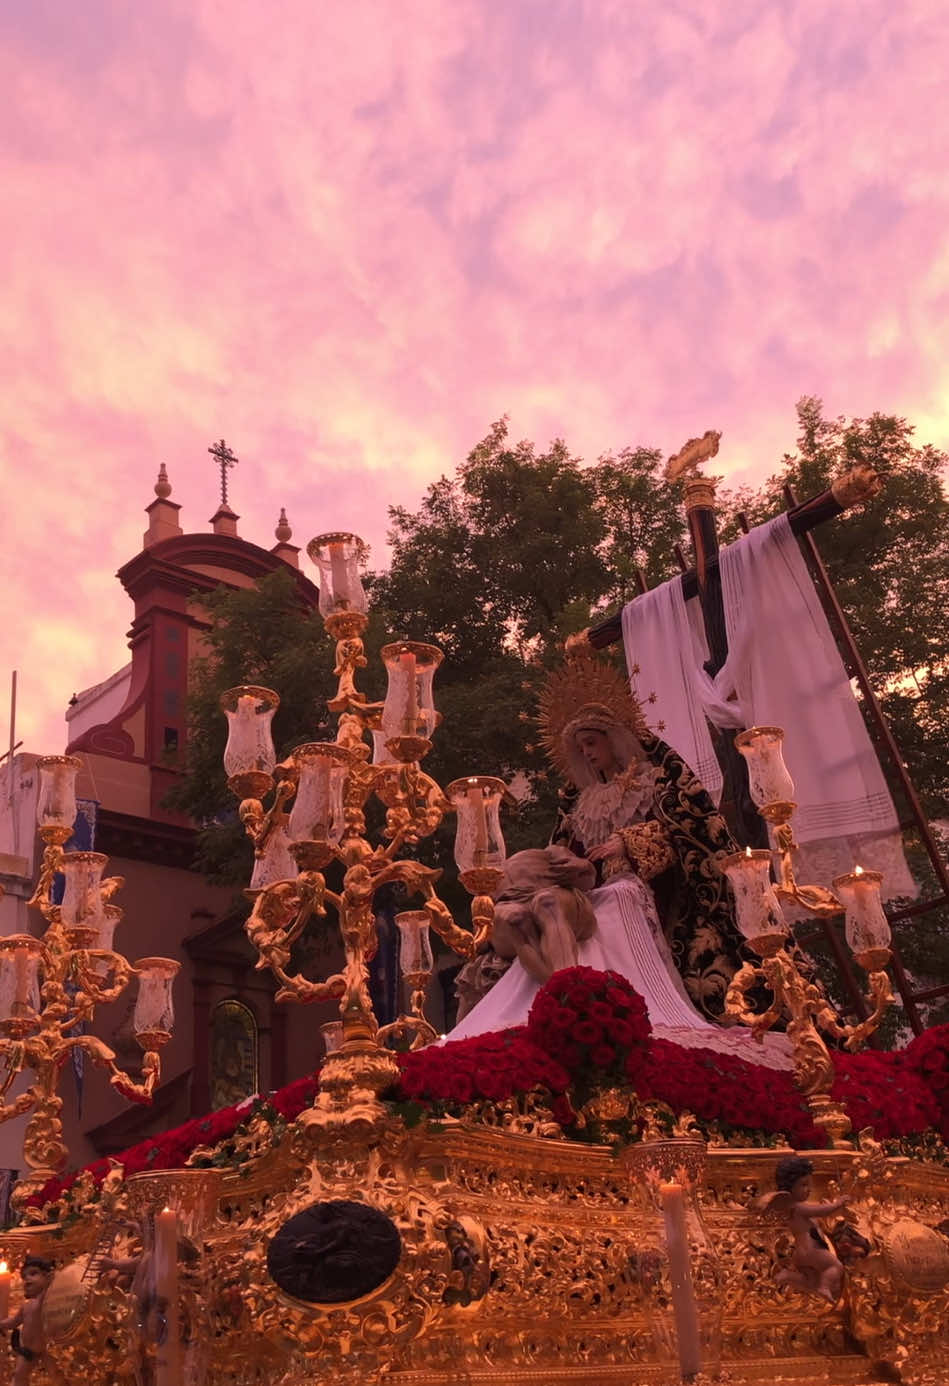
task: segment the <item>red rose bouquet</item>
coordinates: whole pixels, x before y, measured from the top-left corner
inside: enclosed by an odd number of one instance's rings
[[[595,1088],[632,1082],[647,1053],[652,1028],[643,1000],[626,979],[614,972],[602,972],[586,967],[573,967],[555,973],[536,996],[529,1013],[526,1036],[571,1075],[581,1101]]]

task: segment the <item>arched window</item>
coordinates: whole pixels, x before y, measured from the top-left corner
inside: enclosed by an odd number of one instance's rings
[[[230,1106],[256,1093],[259,1089],[259,1050],[257,1022],[251,1010],[237,999],[226,999],[215,1005],[211,1020],[210,1067],[210,1093],[212,1110]]]

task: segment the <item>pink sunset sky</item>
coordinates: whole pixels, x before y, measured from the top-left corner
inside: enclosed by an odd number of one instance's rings
[[[33,751],[62,750],[67,698],[125,663],[130,604],[113,573],[139,549],[159,462],[166,462],[186,531],[206,528],[218,495],[208,444],[223,435],[241,458],[230,485],[243,536],[270,548],[279,507],[286,505],[298,544],[326,529],[355,528],[384,559],[388,504],[416,505],[427,482],[452,469],[504,412],[514,438],[564,439],[584,459],[640,442],[670,452],[710,426],[724,430],[719,469],[736,481],[763,478],[795,440],[795,399],[816,392],[832,413],[901,412],[917,424],[919,441],[949,445],[949,9],[944,0],[793,0],[647,4],[626,0],[180,0],[32,0],[0,7],[0,233],[5,273],[0,311],[2,532],[5,606],[0,633],[0,726],[5,727],[8,671],[19,669],[18,734]]]

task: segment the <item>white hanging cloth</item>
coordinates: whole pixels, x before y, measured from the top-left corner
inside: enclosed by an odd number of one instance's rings
[[[638,699],[648,725],[680,755],[706,787],[717,804],[721,796],[722,776],[706,720],[699,673],[707,686],[710,682],[701,667],[707,655],[700,608],[696,601],[685,603],[679,577],[645,593],[626,605],[622,613],[622,632],[632,690]]]
[[[678,578],[628,604],[623,613],[624,644],[629,667],[640,666],[631,681],[652,727],[664,721],[663,736],[704,781],[717,800],[721,791],[721,773],[707,765],[714,756],[705,717],[721,728],[778,725],[785,729],[785,758],[795,784],[794,832],[801,849],[794,866],[801,881],[825,883],[857,864],[884,872],[883,897],[914,896],[918,891],[906,864],[895,808],[828,623],[786,515],[781,515],[722,550],[719,557],[729,654],[724,668],[712,680],[701,667],[706,654],[695,616],[688,612]],[[644,701],[651,691],[657,695],[653,704]]]

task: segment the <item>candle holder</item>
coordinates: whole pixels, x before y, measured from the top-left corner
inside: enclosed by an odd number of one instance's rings
[[[356,614],[364,617],[367,610],[367,599],[358,572],[359,563],[365,551],[365,547],[360,539],[348,532],[334,532],[315,537],[308,544],[307,553],[319,570],[319,611],[324,620],[342,615]]]
[[[134,966],[112,948],[112,936],[123,911],[106,902],[122,882],[120,877],[101,880],[107,858],[97,852],[62,852],[73,828],[62,820],[74,807],[74,781],[80,763],[73,757],[47,757],[40,764],[47,777],[39,797],[38,822],[45,849],[38,883],[30,904],[42,911],[47,927],[41,940],[25,934],[0,939],[0,1059],[6,1071],[0,1084],[0,1123],[25,1115],[29,1117],[23,1139],[23,1162],[29,1172],[17,1182],[11,1204],[22,1211],[34,1192],[63,1169],[69,1157],[63,1134],[58,1084],[70,1055],[77,1050],[108,1071],[115,1090],[134,1101],[150,1101],[160,1076],[160,1049],[171,1035],[170,985],[180,964],[166,959],[148,959]],[[94,1034],[81,1032],[92,1022],[97,1007],[117,1000],[135,974],[141,977],[135,1028],[144,1052],[140,1082],[118,1067],[114,1051]],[[9,1102],[6,1095],[17,1076],[31,1070],[35,1081]],[[62,870],[67,880],[62,905],[53,903],[51,891],[56,871]]]
[[[798,850],[791,821],[797,805],[793,799],[794,784],[783,760],[784,730],[775,726],[759,726],[750,728],[736,735],[733,742],[747,763],[750,794],[762,818],[768,823],[780,862],[780,879],[774,887],[775,894],[782,900],[795,903],[812,914],[826,916],[839,913],[842,908],[840,902],[830,890],[818,885],[801,885],[796,881],[792,855]]]
[[[402,1040],[411,1035],[410,1049],[419,1049],[437,1039],[437,1033],[425,1018],[424,1007],[427,987],[431,978],[434,963],[429,934],[431,921],[427,910],[402,912],[396,915],[395,921],[400,933],[399,948],[399,963],[402,982],[411,992],[409,1013],[402,1013],[395,1021],[379,1030],[377,1038],[381,1044],[392,1038]]]
[[[433,679],[443,654],[433,645],[407,640],[390,643],[380,652],[389,677],[385,703],[369,704],[355,685],[355,672],[365,664],[360,636],[366,622],[365,606],[352,584],[353,565],[363,546],[354,536],[331,535],[314,540],[308,549],[321,571],[321,607],[328,632],[337,636],[338,693],[328,706],[340,714],[336,742],[309,743],[293,752],[296,781],[281,781],[274,795],[295,795],[287,829],[295,874],[269,881],[256,891],[246,930],[261,967],[269,968],[278,982],[277,1000],[311,1003],[338,1001],[340,1018],[321,1071],[319,1097],[307,1121],[316,1128],[356,1120],[377,1123],[386,1119],[378,1097],[400,1075],[396,1058],[384,1043],[398,1031],[418,1047],[438,1037],[424,1015],[425,989],[433,968],[428,934],[430,929],[463,958],[471,958],[489,931],[494,910],[490,895],[502,877],[504,850],[497,814],[504,782],[483,776],[463,781],[472,827],[471,863],[461,879],[476,896],[472,908],[474,931],[458,924],[434,888],[441,873],[399,853],[435,831],[452,805],[437,783],[419,768],[440,719],[433,702]],[[399,915],[402,973],[412,992],[408,1012],[380,1031],[370,1000],[368,964],[377,947],[375,896],[381,888],[395,884],[421,899],[421,908]],[[314,919],[322,920],[331,908],[337,916],[345,955],[343,970],[318,982],[289,971],[293,945]],[[252,799],[241,804],[241,815],[256,847],[272,809]],[[373,794],[386,806],[385,826],[375,847],[366,839],[365,805]],[[341,889],[330,889],[322,872],[335,861],[344,868]],[[332,544],[341,543],[334,574]],[[474,819],[481,813],[485,831]]]
[[[826,1129],[833,1146],[847,1148],[851,1124],[843,1108],[829,1096],[835,1076],[833,1061],[820,1031],[844,1042],[849,1051],[857,1050],[877,1028],[894,996],[884,968],[890,952],[880,944],[884,933],[889,937],[889,928],[879,904],[880,873],[857,873],[836,879],[833,886],[853,893],[848,941],[865,949],[857,958],[876,968],[870,976],[869,1017],[855,1026],[840,1021],[821,989],[804,978],[786,945],[790,939],[769,874],[770,852],[746,850],[723,858],[720,866],[733,888],[738,924],[749,945],[760,957],[760,964],[746,962],[732,980],[726,998],[725,1013],[746,1026],[759,1038],[785,1017],[793,1054],[796,1084],[803,1094],[816,1124]],[[762,982],[773,999],[764,1011],[755,1011],[748,1003],[748,993]]]
[[[387,749],[400,763],[421,760],[431,747],[431,738],[440,719],[434,705],[433,694],[434,675],[443,658],[441,651],[435,646],[413,641],[400,641],[383,647],[380,653],[388,675],[387,692],[381,715],[381,728],[385,736]]]
[[[228,776],[228,787],[239,797],[259,798],[271,789],[276,758],[273,744],[271,724],[280,701],[279,696],[272,690],[251,685],[242,685],[225,691],[220,697],[220,705],[228,720],[228,740],[224,755],[224,766]]]

